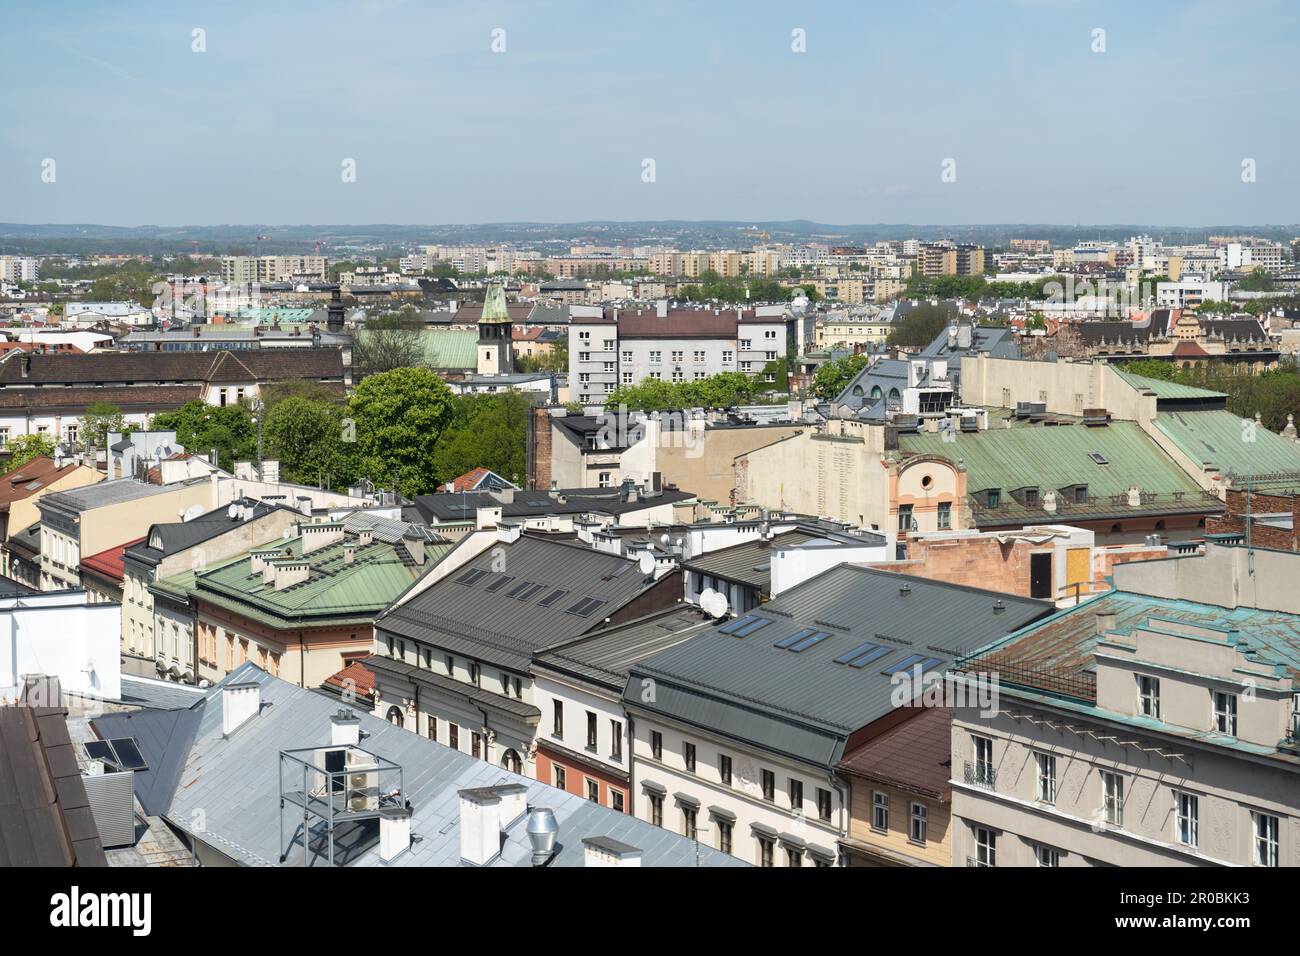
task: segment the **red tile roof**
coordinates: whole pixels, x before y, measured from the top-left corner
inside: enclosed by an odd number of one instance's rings
[[[1194,341],[1186,340],[1179,342],[1175,347],[1172,353],[1173,357],[1201,357],[1208,356],[1208,352]]]
[[[841,771],[941,800],[950,799],[951,757],[951,741],[950,712],[945,708],[919,708],[915,716],[869,740],[844,756],[838,766]]]
[[[475,490],[480,482],[491,473],[489,469],[478,467],[458,477],[447,483],[446,490],[454,492],[469,491]]]
[[[46,456],[37,456],[19,467],[0,477],[0,510],[12,502],[25,499],[44,490],[52,483],[79,467],[74,462],[57,468],[54,460]]]
[[[82,567],[104,576],[120,582],[124,579],[123,554],[126,548],[145,540],[144,536],[107,550],[84,558],[81,562]]]
[[[360,701],[371,701],[374,696],[374,673],[357,661],[353,661],[340,671],[330,677],[325,681],[326,685],[340,692],[351,690]]]

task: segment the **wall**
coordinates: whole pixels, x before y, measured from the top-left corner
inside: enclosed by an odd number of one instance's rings
[[[951,866],[950,823],[950,805],[944,802],[850,774],[851,798],[849,821],[849,838],[878,849],[890,854],[909,858],[920,863],[941,866]],[[927,812],[927,840],[923,846],[912,842],[910,836],[912,803],[924,804]],[[883,832],[873,829],[874,796],[878,791],[888,798],[887,829]],[[864,857],[861,850],[850,848],[850,865],[865,866],[882,865],[879,861]]]
[[[43,495],[56,492],[71,490],[100,482],[105,478],[96,470],[80,464],[67,474],[48,484],[37,493],[26,498],[14,501],[9,506],[7,529],[7,534],[11,536],[29,527],[41,518],[36,504]]]
[[[1155,396],[1146,396],[1130,385],[1111,367],[1103,362],[1047,362],[989,358],[986,354],[962,359],[962,399],[965,404],[1015,408],[1016,402],[1045,402],[1049,413],[1078,416],[1087,408],[1106,408],[1114,419],[1149,423],[1155,417],[1156,401]]]
[[[734,494],[736,483],[735,458],[788,436],[799,434],[804,429],[797,425],[757,425],[728,427],[705,427],[701,433],[693,433],[688,440],[667,432],[658,444],[657,467],[665,483],[672,483],[695,494],[701,500],[731,504],[738,501]]]
[[[16,697],[14,690],[24,675],[43,674],[59,677],[62,691],[115,700],[121,699],[120,672],[120,608],[114,604],[86,604],[86,592],[63,592],[58,594],[24,596],[20,599],[10,598],[0,601],[0,697]]]

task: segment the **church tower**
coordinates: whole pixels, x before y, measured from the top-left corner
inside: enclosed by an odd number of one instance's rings
[[[514,371],[511,320],[507,309],[504,286],[495,284],[488,287],[482,313],[478,324],[479,338],[477,370],[479,374],[508,374]]]

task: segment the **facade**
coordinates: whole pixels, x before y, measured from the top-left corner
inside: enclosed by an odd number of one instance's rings
[[[1300,656],[1300,609],[1294,587],[1300,555],[1212,545],[1202,554],[1116,566],[1114,591],[987,646],[954,669],[960,681],[998,671],[1000,692],[993,717],[965,707],[953,711],[953,864],[981,866],[1300,866],[1300,697],[1292,679]]]
[[[44,494],[83,487],[101,481],[102,477],[97,470],[77,463],[59,464],[54,460],[45,456],[38,456],[0,477],[0,542],[7,542],[10,538],[37,523],[41,516],[36,504]],[[8,548],[0,551],[0,575],[12,577]]]
[[[761,866],[832,866],[842,862],[838,847],[849,828],[849,786],[836,769],[847,750],[914,711],[893,703],[900,675],[927,672],[988,642],[981,635],[1006,634],[1051,612],[1050,604],[843,564],[785,592],[769,602],[632,667],[623,700],[633,726],[633,783],[637,816]],[[913,700],[905,690],[899,701]]]
[[[376,674],[376,714],[448,746],[526,776],[538,775],[538,737],[543,714],[532,666],[534,653],[608,625],[622,623],[677,604],[681,578],[673,573],[659,579],[641,572],[636,562],[581,545],[524,532],[516,525],[499,527],[496,539],[480,542],[477,556],[384,613],[375,623],[375,654],[365,665]]]

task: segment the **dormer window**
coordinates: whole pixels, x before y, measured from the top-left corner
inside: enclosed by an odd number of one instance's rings
[[[1238,699],[1236,694],[1215,691],[1213,695],[1214,707],[1214,726],[1218,733],[1233,737],[1237,736],[1237,705]]]
[[[1149,717],[1156,720],[1160,720],[1160,683],[1158,678],[1142,675],[1137,675],[1138,693],[1138,715]]]
[[[1025,507],[1037,507],[1039,503],[1039,492],[1037,488],[1028,488],[1023,491]]]
[[[1000,489],[992,489],[987,492],[987,503],[989,508],[996,508],[1000,506]]]
[[[1086,485],[1076,485],[1073,491],[1073,499],[1075,504],[1086,504],[1088,500],[1088,490]]]

